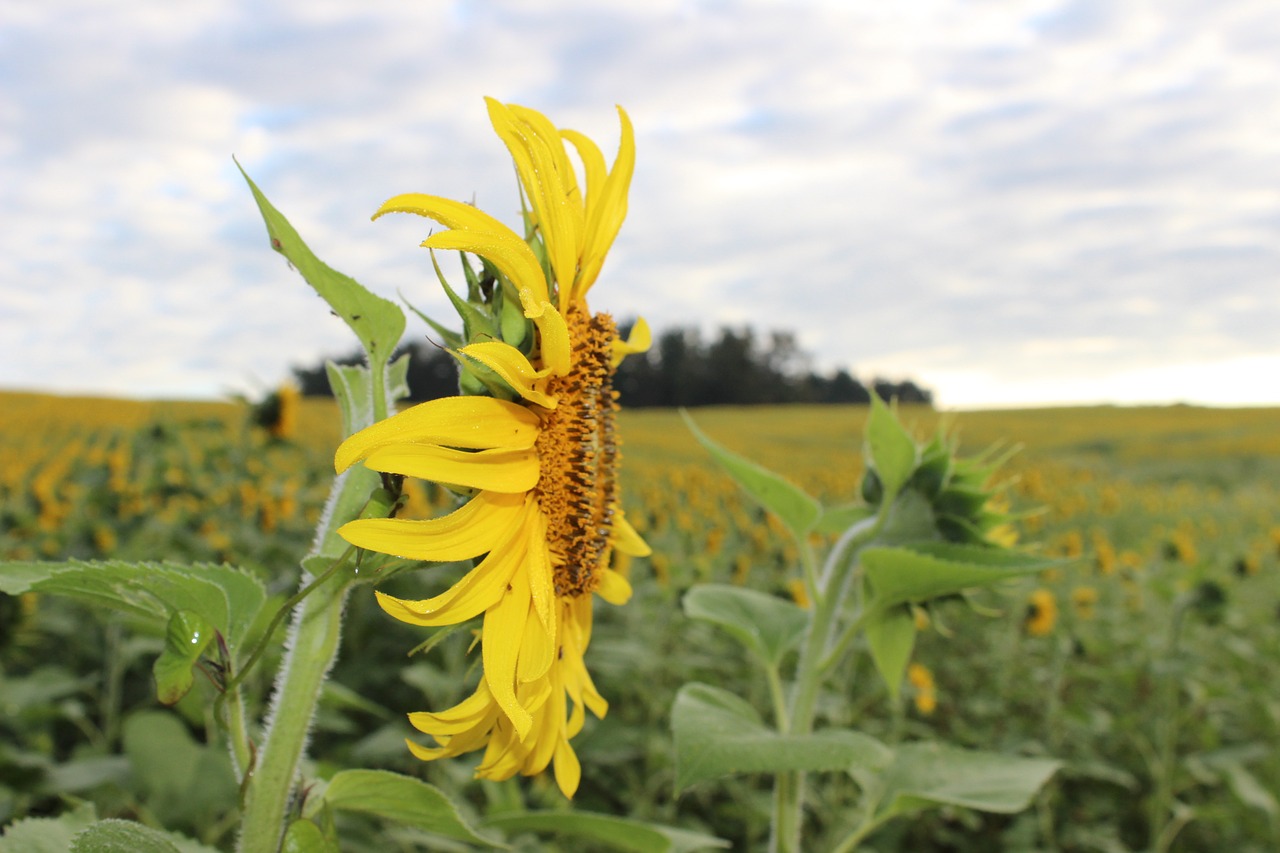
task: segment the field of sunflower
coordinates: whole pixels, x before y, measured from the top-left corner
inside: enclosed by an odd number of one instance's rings
[[[946,421],[968,454],[1008,438],[1022,446],[1006,465],[1019,537],[1068,562],[972,598],[947,597],[913,614],[921,634],[898,702],[865,667],[838,681],[853,687],[818,697],[824,718],[849,721],[887,743],[930,736],[962,746],[1062,760],[1062,769],[1022,814],[995,816],[951,806],[885,827],[866,842],[873,850],[1272,850],[1280,848],[1280,558],[1280,411],[1168,407],[954,413],[904,409],[901,419],[922,439]],[[236,565],[261,579],[276,606],[292,593],[331,482],[340,424],[332,401],[279,397],[264,429],[243,404],[122,401],[4,393],[0,411],[0,560],[157,560]],[[588,723],[574,744],[582,769],[573,809],[633,817],[728,839],[736,849],[762,849],[769,826],[769,785],[751,775],[674,794],[670,717],[675,692],[689,680],[759,691],[728,638],[683,614],[680,601],[693,584],[720,582],[804,600],[797,555],[774,518],[754,505],[712,462],[674,411],[647,410],[621,413],[622,507],[653,553],[621,561],[635,594],[624,607],[598,606],[588,664],[610,713]],[[168,826],[217,849],[231,846],[237,793],[229,757],[210,741],[216,692],[202,676],[171,713],[157,703],[152,665],[165,639],[91,603],[31,593],[0,597],[0,852],[20,852],[25,819],[80,813]],[[407,752],[405,709],[445,708],[465,698],[477,664],[470,627],[434,635],[432,648],[407,656],[424,634],[385,615],[366,585],[351,596],[338,662],[323,694],[309,753],[323,779],[350,768],[397,770],[457,792],[475,812],[567,807],[550,771],[531,780],[473,781],[474,760],[420,763]],[[708,435],[836,505],[859,499],[866,409],[845,406],[695,410],[694,419]],[[351,850],[468,849],[404,827],[386,831],[353,810],[340,825]],[[838,778],[814,790],[808,807],[815,840],[836,832],[855,800],[855,781]],[[453,493],[409,478],[402,518],[431,518],[456,505]],[[393,595],[432,595],[458,578],[456,567],[393,577],[378,589]],[[263,667],[245,685],[251,718],[267,692]],[[530,839],[525,849],[598,849]]]

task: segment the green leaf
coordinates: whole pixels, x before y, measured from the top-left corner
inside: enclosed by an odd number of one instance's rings
[[[265,222],[272,248],[286,257],[290,263],[348,325],[360,340],[373,363],[386,364],[405,330],[405,315],[395,303],[377,296],[349,277],[330,268],[314,255],[287,220],[266,198],[237,162],[237,166],[250,187]]]
[[[766,727],[757,713],[747,702],[726,691],[700,682],[683,685],[676,697],[672,718],[676,755],[676,791],[681,791],[700,781],[741,773],[773,773],[792,770],[817,771],[837,771],[860,767],[874,769],[888,764],[892,753],[875,739],[854,731],[828,730],[806,735],[783,735]]]
[[[388,771],[374,770],[343,770],[334,776],[320,798],[309,802],[305,816],[312,817],[322,804],[334,809],[358,812],[405,824],[450,838],[493,847],[504,846],[481,836],[463,820],[455,804],[441,790],[417,779]]]
[[[873,596],[867,607],[886,608],[906,602],[921,602],[973,588],[989,586],[1004,580],[1037,573],[1056,564],[1056,560],[1050,560],[995,548],[928,542],[905,547],[875,547],[865,549],[859,557]]]
[[[69,597],[120,611],[132,617],[157,624],[165,623],[176,611],[187,611],[196,615],[221,632],[233,648],[247,634],[262,608],[266,595],[262,582],[246,572],[225,565],[161,563],[132,563],[118,560],[90,562],[72,560],[65,562],[0,562],[0,592],[15,595],[30,591]]]
[[[712,848],[726,848],[730,846],[728,841],[703,834],[625,818],[590,813],[551,811],[536,811],[496,816],[486,819],[485,824],[508,833],[529,832],[551,833],[579,838],[606,845],[614,849],[639,853],[684,853]]]
[[[341,853],[339,847],[326,837],[320,826],[308,819],[299,819],[292,822],[286,831],[282,846],[281,853]]]
[[[180,853],[179,849],[167,834],[131,821],[111,819],[96,822],[76,835],[70,849],[70,853]]]
[[[22,819],[8,825],[0,836],[0,853],[67,853],[76,834],[92,824],[97,819],[95,807],[90,803],[81,803],[71,810],[55,818],[30,818]]]
[[[874,613],[866,620],[864,631],[875,666],[894,700],[899,696],[900,686],[912,652],[916,635],[914,620],[908,608],[902,606]]]
[[[1057,760],[1012,756],[989,752],[971,751],[935,742],[915,742],[895,748],[892,762],[878,777],[857,769],[853,774],[863,788],[880,802],[875,822],[910,812],[946,805],[965,807],[982,811],[1013,814],[1027,807],[1038,791],[1061,766]]]
[[[211,746],[197,743],[180,720],[172,712],[142,711],[130,715],[124,722],[124,751],[130,761],[134,783],[150,811],[167,826],[194,830],[210,824],[236,805],[238,788],[226,750],[219,745]]]
[[[865,441],[865,452],[881,483],[887,496],[895,496],[912,474],[917,463],[917,450],[914,442],[891,409],[874,392],[871,396],[871,409],[866,426]]]
[[[754,590],[733,586],[708,584],[694,587],[684,597],[683,606],[686,616],[719,625],[769,666],[776,667],[788,651],[799,642],[809,623],[809,615],[791,602]]]
[[[180,609],[172,614],[167,625],[164,649],[153,665],[153,673],[157,687],[157,697],[162,704],[172,705],[179,701],[190,689],[194,680],[193,668],[214,637],[214,630],[207,620],[196,613]]]
[[[683,409],[680,413],[696,439],[707,449],[726,472],[752,497],[762,506],[779,517],[798,540],[802,539],[817,523],[822,514],[822,508],[819,502],[788,481],[754,462],[728,450],[705,435]]]

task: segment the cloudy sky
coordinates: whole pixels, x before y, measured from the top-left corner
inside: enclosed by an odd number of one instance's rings
[[[482,96],[529,105],[617,150],[617,103],[636,124],[638,157],[629,216],[592,299],[594,309],[647,317],[654,327],[739,325],[796,331],[819,369],[845,364],[858,376],[909,377],[933,387],[944,406],[1101,402],[1280,403],[1280,19],[1271,0],[1160,0],[695,2],[683,0],[472,2],[377,0],[132,0],[7,0],[0,36],[0,387],[137,396],[209,397],[273,387],[296,365],[350,350],[348,331],[268,247],[259,214],[231,159],[234,155],[322,258],[378,292],[448,318],[425,251],[426,219],[368,216],[388,196],[412,190],[468,199],[513,224],[518,204],[511,162],[487,122]]]

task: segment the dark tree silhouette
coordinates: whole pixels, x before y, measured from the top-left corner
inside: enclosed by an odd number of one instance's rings
[[[792,332],[771,332],[762,343],[750,328],[724,328],[708,344],[696,328],[675,328],[660,333],[648,353],[630,356],[620,365],[613,384],[626,408],[803,403],[869,403],[871,390],[843,367],[828,374],[815,373]],[[396,357],[410,353],[408,380],[412,402],[457,394],[457,362],[446,350],[428,342],[416,341],[397,348]],[[870,386],[885,400],[896,398],[905,403],[932,403],[932,392],[908,380],[899,383],[877,377]],[[329,395],[330,391],[324,365],[292,368],[297,382],[304,395]],[[359,351],[332,360],[340,364],[359,363],[363,357]],[[633,321],[619,325],[624,337],[629,334]]]

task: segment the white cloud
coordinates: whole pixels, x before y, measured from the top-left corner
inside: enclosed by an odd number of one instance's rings
[[[1043,400],[1033,370],[1065,394],[1106,387],[1110,395],[1163,385],[1104,378],[1174,364],[1162,377],[1269,356],[1280,317],[1280,165],[1273,156],[1280,120],[1274,94],[1280,27],[1266,0],[1198,4],[1065,2],[967,4],[952,0],[895,4],[721,2],[548,3],[236,2],[101,4],[61,1],[17,4],[0,31],[0,212],[0,384],[152,394],[213,393],[254,376],[273,382],[293,362],[348,349],[345,333],[268,248],[252,201],[229,160],[233,152],[323,259],[389,296],[399,287],[424,310],[446,313],[418,243],[432,224],[409,216],[367,221],[381,199],[409,189],[469,198],[512,223],[517,202],[509,164],[483,113],[482,95],[528,103],[599,139],[610,156],[617,141],[613,102],[626,105],[637,127],[639,156],[629,221],[611,256],[597,301],[620,316],[643,313],[656,325],[741,323],[797,330],[820,362],[934,382],[943,401]]]

